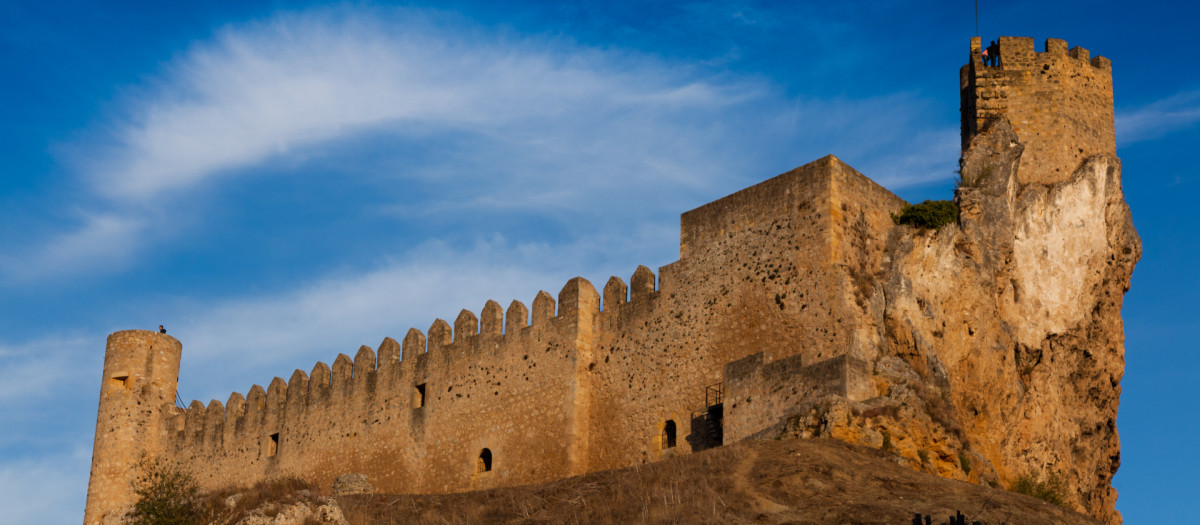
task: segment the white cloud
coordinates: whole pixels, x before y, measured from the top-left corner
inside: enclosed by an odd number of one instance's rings
[[[466,152],[445,144],[444,161],[404,172],[405,177],[461,180],[458,204],[533,205],[549,204],[574,209],[601,196],[620,196],[633,185],[667,187],[674,191],[708,187],[717,179],[766,177],[769,173],[739,172],[771,165],[765,158],[787,148],[804,151],[797,164],[831,153],[866,152],[865,158],[885,158],[892,149],[907,155],[924,143],[911,137],[922,130],[923,100],[906,93],[866,100],[824,99],[789,100],[762,79],[706,73],[686,65],[616,49],[596,50],[549,38],[521,38],[479,29],[459,21],[401,11],[334,11],[320,10],[229,28],[177,58],[156,83],[130,104],[128,121],[119,127],[117,147],[103,151],[87,170],[101,192],[115,198],[148,198],[193,187],[215,177],[254,174],[249,168],[281,157],[302,158],[330,141],[380,130],[402,130],[411,138],[463,131],[479,137]],[[909,178],[899,172],[891,178],[903,185]],[[799,118],[789,123],[779,120],[786,113]]]
[[[4,509],[4,523],[78,524],[82,518],[88,475],[95,406],[101,360],[96,357],[95,348],[103,348],[103,340],[82,336],[49,336],[21,343],[0,342],[0,423],[6,430],[0,437],[0,447],[5,452],[0,457],[0,508]]]
[[[80,219],[82,225],[76,230],[55,234],[36,247],[0,255],[0,284],[15,285],[36,281],[59,274],[101,270],[121,266],[127,263],[144,240],[139,238],[146,230],[143,218],[111,213],[83,213]]]
[[[366,128],[406,126],[435,129],[467,127],[486,132],[501,132],[516,124],[553,129],[568,125],[587,126],[628,111],[649,111],[656,115],[696,108],[710,110],[753,96],[757,87],[750,83],[718,83],[687,77],[684,70],[647,59],[581,49],[562,42],[513,40],[494,35],[480,35],[465,27],[454,35],[412,16],[386,16],[381,21],[362,16],[344,16],[322,11],[310,14],[281,16],[268,22],[223,30],[214,41],[197,46],[174,62],[157,85],[130,109],[130,120],[117,131],[118,144],[89,168],[99,189],[109,196],[147,199],[170,190],[182,190],[219,175]]]
[[[89,471],[90,447],[83,448],[82,442],[73,455],[57,455],[7,461],[0,465],[0,508],[4,509],[4,523],[62,525],[82,522],[85,499]]]
[[[97,347],[103,348],[103,341],[94,341],[82,336],[63,337],[50,336],[20,343],[0,343],[0,404],[13,407],[48,397],[60,397],[73,386],[100,377],[100,372],[80,365],[80,356]],[[5,413],[11,414],[6,408]]]
[[[396,10],[355,11],[348,8],[281,15],[263,22],[229,27],[172,60],[155,80],[135,89],[122,106],[125,119],[105,124],[110,140],[77,144],[75,166],[113,213],[94,213],[79,230],[48,237],[37,246],[9,248],[0,263],[10,285],[84,272],[121,269],[151,242],[167,240],[178,233],[157,218],[179,213],[178,204],[212,183],[282,171],[263,169],[275,161],[295,166],[322,154],[338,154],[333,144],[381,139],[407,141],[437,151],[419,164],[397,154],[359,163],[338,177],[388,176],[440,185],[432,197],[397,209],[447,215],[466,209],[522,210],[551,222],[569,220],[592,224],[599,215],[631,225],[647,221],[647,210],[679,210],[831,153],[896,187],[950,175],[954,162],[952,131],[930,129],[920,96],[905,93],[872,99],[790,99],[761,78],[714,73],[619,49],[596,50],[546,37],[518,38],[448,18]]]
[[[1200,90],[1182,91],[1171,96],[1134,109],[1119,112],[1116,117],[1117,139],[1123,145],[1159,138],[1173,132],[1189,128],[1200,122]]]

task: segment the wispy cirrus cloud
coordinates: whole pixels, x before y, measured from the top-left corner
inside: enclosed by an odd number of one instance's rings
[[[80,211],[76,216],[77,229],[49,234],[38,247],[0,254],[0,285],[16,285],[36,282],[62,274],[122,266],[136,253],[134,249],[145,240],[139,237],[146,233],[146,217],[124,212],[95,212]]]
[[[86,497],[86,487],[89,473],[90,445],[91,439],[81,439],[73,452],[8,461],[0,463],[0,503],[6,510],[5,522],[12,523],[68,524],[80,522]]]
[[[131,106],[127,120],[116,127],[116,144],[84,167],[102,193],[115,197],[149,198],[163,192],[184,189],[215,177],[345,135],[375,127],[404,128],[417,135],[462,127],[485,133],[507,133],[518,127],[521,135],[551,137],[562,127],[600,125],[609,131],[622,126],[604,121],[646,111],[660,120],[655,127],[674,127],[668,115],[701,107],[707,112],[757,96],[762,87],[753,82],[719,82],[689,75],[686,69],[627,54],[599,52],[545,39],[513,39],[460,26],[450,31],[424,16],[394,15],[381,19],[338,12],[321,11],[313,14],[285,15],[266,22],[228,28],[173,61],[161,78]]]
[[[1143,106],[1118,112],[1116,116],[1117,137],[1120,143],[1124,145],[1159,138],[1171,133],[1192,127],[1200,123],[1200,90],[1187,90]]]
[[[98,371],[84,369],[78,365],[78,355],[87,355],[86,350],[103,344],[80,336],[49,336],[22,342],[0,341],[0,403],[14,408],[41,399],[72,394],[68,390],[73,386],[100,377]],[[8,412],[11,417],[16,411]]]
[[[943,155],[955,132],[929,123],[920,94],[905,93],[869,99],[788,98],[762,78],[711,71],[629,50],[589,48],[547,36],[517,37],[442,14],[399,10],[341,8],[278,15],[265,21],[229,26],[174,58],[144,85],[132,87],[116,113],[123,116],[97,126],[103,136],[72,145],[71,164],[108,211],[83,213],[76,228],[47,235],[31,245],[7,247],[0,269],[10,287],[70,274],[121,271],[145,248],[180,233],[153,219],[206,188],[280,173],[271,164],[301,165],[315,157],[337,154],[335,146],[349,142],[399,141],[431,153],[418,163],[400,153],[375,155],[337,177],[389,177],[431,184],[438,189],[419,205],[429,213],[468,209],[525,210],[551,222],[623,216],[627,225],[646,220],[645,210],[682,209],[832,152],[894,187],[924,182],[941,174],[950,178],[954,155]]]

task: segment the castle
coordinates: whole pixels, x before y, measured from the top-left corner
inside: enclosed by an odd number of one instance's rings
[[[291,474],[328,487],[340,473],[362,472],[381,493],[440,493],[544,482],[598,470],[626,467],[757,436],[820,435],[893,449],[915,468],[975,482],[1007,483],[1028,471],[1060,471],[1073,493],[1070,505],[1110,522],[1119,521],[1110,479],[1119,462],[1115,423],[1123,349],[1119,315],[1121,296],[1140,249],[1121,194],[1115,148],[1110,61],[1052,39],[1037,53],[1032,39],[1003,37],[1000,67],[982,65],[978,37],[971,40],[970,61],[961,70],[963,162],[960,221],[935,233],[893,223],[907,203],[831,155],[682,214],[679,260],[653,271],[640,265],[628,281],[613,276],[600,290],[583,278],[572,279],[555,295],[539,291],[529,306],[514,300],[505,308],[493,301],[404,335],[312,367],[228,398],[179,409],[174,406],[182,344],[168,335],[135,329],[108,337],[85,519],[87,525],[115,522],[131,504],[134,464],[142,457],[163,457],[191,471],[206,490]],[[1062,244],[1080,224],[1101,232]],[[1056,411],[1066,414],[1052,425],[1041,424],[1033,415]],[[1040,195],[1082,195],[1038,208]],[[1076,202],[1082,211],[1047,214]]]

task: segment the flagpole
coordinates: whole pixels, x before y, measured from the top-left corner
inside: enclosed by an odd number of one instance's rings
[[[978,37],[980,36],[979,27],[978,4],[978,0],[975,0],[975,8],[976,36]]]

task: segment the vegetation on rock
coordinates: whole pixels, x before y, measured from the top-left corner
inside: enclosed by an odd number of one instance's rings
[[[1018,478],[1008,489],[1012,492],[1029,495],[1059,506],[1064,506],[1066,502],[1066,491],[1061,480],[1055,473],[1051,473],[1044,479],[1039,480],[1030,475],[1025,475]]]
[[[134,484],[137,497],[133,510],[127,517],[127,522],[134,525],[222,525],[260,522],[261,518],[270,520],[281,514],[290,506],[300,504],[310,509],[322,505],[311,483],[292,477],[279,478],[259,483],[250,488],[232,488],[204,493],[199,491],[197,482],[191,474],[172,463],[159,459],[141,461],[137,467],[140,473]],[[300,516],[304,523],[324,523],[312,516]]]
[[[137,498],[132,511],[129,522],[135,525],[190,525],[196,522],[200,516],[198,505],[198,488],[196,480],[189,474],[178,467],[161,459],[143,459],[136,467],[140,473],[134,481],[134,487]]]
[[[936,201],[926,200],[919,204],[906,206],[899,215],[891,214],[893,221],[897,224],[908,224],[923,229],[938,229],[953,222],[957,222],[959,215],[959,206],[951,200],[940,200]]]
[[[969,476],[971,472],[972,468],[971,463],[969,457],[966,453],[966,451],[961,451],[960,449],[958,456],[961,468],[965,474]]]

